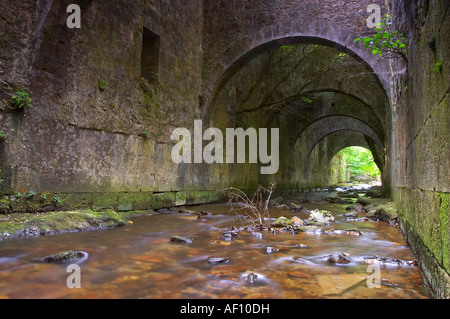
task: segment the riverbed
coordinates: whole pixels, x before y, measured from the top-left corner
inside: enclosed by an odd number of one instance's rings
[[[359,236],[327,232],[260,231],[256,234],[242,227],[242,219],[231,213],[226,203],[188,207],[193,213],[164,210],[150,215],[132,218],[125,226],[107,230],[78,232],[24,239],[16,239],[0,242],[0,298],[158,298],[173,299],[210,298],[293,299],[316,298],[390,298],[407,299],[428,297],[417,267],[412,265],[379,265],[379,286],[375,285],[373,268],[364,262],[364,256],[380,256],[411,261],[414,257],[401,233],[400,229],[382,221],[349,221],[344,215],[349,204],[332,204],[323,200],[330,192],[312,192],[291,195],[292,200],[307,199],[301,211],[295,212],[284,208],[270,207],[270,217],[274,220],[279,217],[308,219],[309,210],[318,209],[330,211],[337,221],[324,230],[358,229],[363,235]],[[67,264],[56,264],[37,262],[32,259],[69,250],[86,251],[88,258],[79,262],[81,278],[81,289],[68,289],[66,282],[68,277]],[[349,262],[344,264],[329,263],[329,256],[343,254]],[[181,236],[192,240],[191,244],[174,243],[169,240],[174,236]],[[211,257],[227,259],[226,263],[212,264],[208,261]],[[223,234],[237,228],[232,238],[224,238]],[[197,215],[206,211],[210,215]]]

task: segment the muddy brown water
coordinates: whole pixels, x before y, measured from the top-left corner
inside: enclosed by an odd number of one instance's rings
[[[227,204],[206,205],[188,208],[195,211],[207,211],[213,214],[198,219],[196,215],[162,212],[154,215],[132,218],[133,223],[116,229],[62,234],[54,236],[12,240],[0,242],[0,298],[174,298],[178,299],[197,298],[252,298],[290,299],[306,298],[428,298],[418,268],[414,266],[380,266],[380,288],[369,288],[368,280],[373,272],[363,261],[363,257],[375,255],[406,260],[414,259],[399,229],[382,222],[351,222],[344,218],[346,204],[331,204],[319,200],[324,194],[310,196],[311,202],[302,206],[311,210],[316,208],[330,210],[336,219],[333,229],[357,228],[364,234],[360,236],[348,235],[280,232],[273,234],[266,231],[260,239],[245,231],[239,232],[237,237],[229,241],[221,240],[221,234],[233,226],[241,226],[241,220],[230,214]],[[89,253],[89,258],[79,264],[81,271],[81,289],[69,289],[65,283],[69,275],[66,264],[54,264],[36,263],[31,259],[60,252],[67,250],[79,250]],[[272,207],[270,211],[271,218],[299,216],[305,220],[309,213],[296,213]],[[350,263],[343,265],[329,264],[327,255],[343,252],[347,254]],[[193,239],[192,244],[186,245],[170,242],[170,237],[176,235]],[[207,262],[209,257],[225,257],[230,260],[228,264],[212,265]],[[280,250],[268,255],[266,247],[273,247]]]

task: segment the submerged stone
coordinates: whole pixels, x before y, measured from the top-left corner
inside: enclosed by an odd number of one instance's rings
[[[263,238],[263,234],[259,232],[252,232],[251,231],[250,236],[257,239],[261,239]]]
[[[296,231],[310,233],[322,233],[323,231],[324,230],[320,227],[315,225],[307,225],[309,226],[305,226],[295,227],[294,230]]]

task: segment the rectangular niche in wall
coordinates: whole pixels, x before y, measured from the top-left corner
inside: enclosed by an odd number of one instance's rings
[[[159,65],[160,36],[155,33],[144,27],[143,32],[142,50],[141,59],[141,77],[147,79],[149,82],[158,81]]]

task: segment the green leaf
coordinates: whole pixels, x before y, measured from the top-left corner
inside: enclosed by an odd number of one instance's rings
[[[378,53],[379,49],[373,49],[372,51],[372,55],[373,53],[374,55]]]

